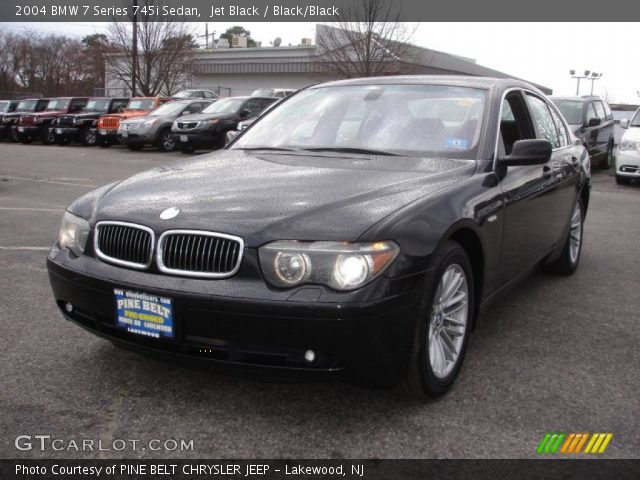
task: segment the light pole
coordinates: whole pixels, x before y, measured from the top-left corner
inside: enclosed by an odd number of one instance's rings
[[[593,95],[594,82],[597,80],[599,80],[603,75],[603,73],[599,73],[593,72],[592,71],[590,81],[591,79],[591,95]]]
[[[584,71],[584,75],[576,75],[576,71],[572,69],[569,73],[570,73],[571,77],[577,79],[576,97],[577,96],[579,96],[580,82],[581,79],[586,79],[589,75],[591,73],[589,69]]]

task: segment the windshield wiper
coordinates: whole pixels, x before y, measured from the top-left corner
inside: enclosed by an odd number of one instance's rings
[[[386,151],[369,149],[348,147],[318,147],[314,148],[310,148],[304,149],[308,151],[319,152],[329,152],[348,153],[363,154],[376,155],[399,156],[398,154]]]
[[[238,148],[236,149],[242,150],[246,150],[250,151],[257,150],[278,151],[296,151],[296,150],[292,148],[280,147],[273,147],[264,146],[260,147],[252,147]]]

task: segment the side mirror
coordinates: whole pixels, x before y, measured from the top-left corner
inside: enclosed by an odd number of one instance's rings
[[[621,119],[619,123],[620,127],[624,129],[627,129],[629,126],[629,119]]]
[[[546,140],[536,140],[521,140],[514,142],[512,153],[499,159],[500,165],[508,166],[542,165],[548,162],[551,156],[552,150],[552,146],[550,142]]]
[[[251,113],[251,111],[245,108],[246,109],[241,110],[240,114],[238,115],[242,118],[245,118],[249,116]]]
[[[595,127],[600,125],[601,123],[601,119],[599,118],[590,118],[588,122],[588,127]]]

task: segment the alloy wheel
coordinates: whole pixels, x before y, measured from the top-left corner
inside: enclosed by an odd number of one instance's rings
[[[582,237],[582,213],[580,203],[577,202],[572,214],[569,236],[570,234],[569,255],[571,263],[576,263],[580,252]]]
[[[175,147],[175,142],[173,136],[170,132],[167,132],[163,135],[162,139],[162,143],[164,150],[169,151],[173,150]]]
[[[467,324],[469,317],[469,288],[465,271],[459,264],[450,264],[441,277],[435,294],[429,322],[428,337],[429,360],[431,368],[435,376],[440,379],[446,378],[456,366],[459,360],[467,328]]]

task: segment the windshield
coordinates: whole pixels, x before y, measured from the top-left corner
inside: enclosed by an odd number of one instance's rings
[[[150,110],[154,108],[155,102],[153,98],[147,99],[131,99],[128,104],[126,108],[128,110]]]
[[[152,111],[149,115],[152,116],[164,116],[177,115],[186,107],[185,103],[177,102],[171,102],[163,105]]]
[[[219,100],[212,104],[202,111],[202,113],[232,113],[238,110],[244,101],[244,99],[222,99],[224,100]]]
[[[635,113],[634,117],[633,118],[630,123],[630,127],[640,127],[640,109],[638,109]]]
[[[174,98],[189,98],[192,96],[192,92],[185,90],[181,91],[171,96]]]
[[[65,110],[69,107],[70,99],[53,99],[55,100],[50,100],[48,104],[46,109],[47,111],[58,110]]]
[[[34,111],[37,103],[37,100],[27,100],[25,101],[20,101],[16,110],[21,111]]]
[[[582,123],[582,118],[583,102],[575,100],[553,100],[553,101],[569,124],[577,125]]]
[[[85,112],[108,112],[110,103],[110,99],[97,98],[99,99],[89,99],[87,104],[83,110]]]
[[[301,92],[267,114],[235,143],[232,148],[337,149],[360,151],[375,150],[409,156],[436,155],[458,158],[474,158],[479,139],[486,94],[484,90],[465,87],[434,85],[365,85],[314,88]]]

